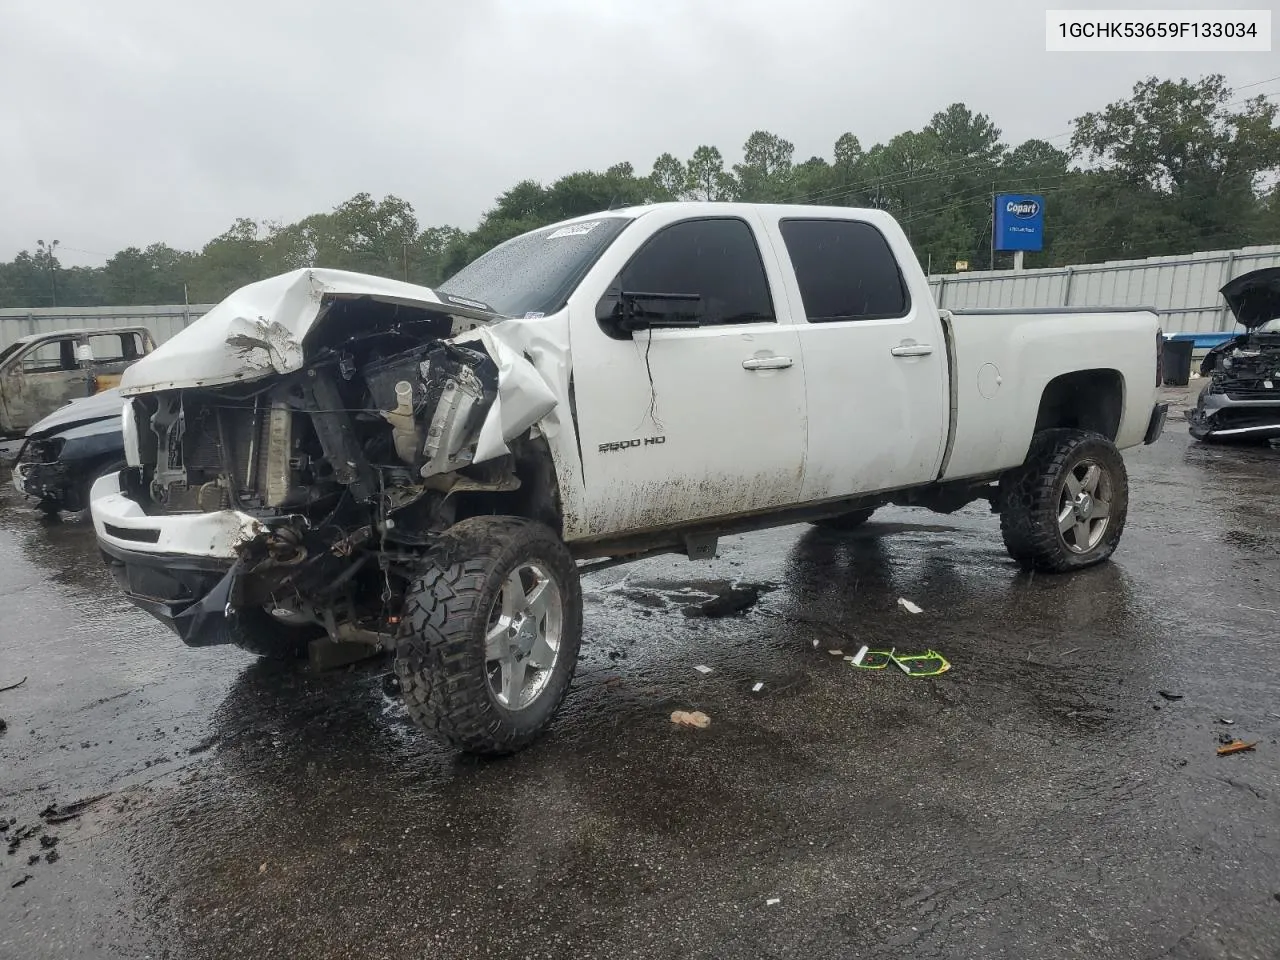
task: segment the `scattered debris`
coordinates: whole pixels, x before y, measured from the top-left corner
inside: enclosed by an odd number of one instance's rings
[[[898,605],[907,611],[913,614],[920,614],[924,611],[920,607],[913,602],[905,598],[899,598]]]
[[[1225,725],[1234,725],[1235,721],[1233,719],[1223,718],[1219,718],[1219,722]]]
[[[752,688],[752,693],[758,693],[762,690],[764,686],[764,682],[757,682]]]
[[[893,660],[894,650],[872,650],[864,648],[853,659],[852,664],[855,668],[875,670],[884,669]]]
[[[771,906],[779,904],[781,902],[780,898],[770,898],[766,900],[766,906]]]
[[[867,645],[863,645],[854,657],[852,661],[856,667],[857,666],[861,665],[864,659],[867,655],[869,651],[869,647]]]
[[[23,685],[27,681],[28,677],[24,676],[20,681],[6,686],[0,687],[0,692],[3,692],[15,689]]]
[[[7,729],[7,721],[0,717],[0,733],[4,733]]]
[[[816,649],[820,646],[820,641],[817,639],[813,639],[812,644],[813,648]]]
[[[676,710],[671,714],[671,723],[681,726],[686,726],[704,730],[710,726],[711,720],[705,713],[694,711],[693,712]]]
[[[52,864],[59,860],[60,856],[57,850],[51,850],[46,854],[45,859],[46,863]]]
[[[839,649],[828,649],[828,654],[834,657],[839,657],[843,656],[843,650]]]
[[[706,665],[700,664],[694,667],[694,669],[703,675],[707,675],[713,672],[712,668]]]
[[[56,846],[59,841],[59,838],[55,836],[45,835],[40,837],[40,846],[44,849],[51,849]]]
[[[23,826],[12,832],[9,838],[8,849],[10,856],[18,850],[22,842],[36,835],[42,830],[42,825],[33,825]]]
[[[263,862],[258,869],[258,873],[261,874],[265,873],[267,869],[267,863]]]
[[[17,888],[22,886],[32,878],[32,875],[28,874],[11,884],[11,888]]]
[[[930,649],[922,654],[899,655],[891,652],[890,656],[892,660],[905,673],[912,677],[933,676],[948,672],[951,668],[951,664],[937,651]]]
[[[1226,733],[1222,733],[1218,735],[1217,742],[1220,744],[1230,744],[1236,739],[1232,734]]]
[[[1173,693],[1163,690],[1159,690],[1158,693],[1161,697],[1168,701],[1175,702],[1183,699],[1183,695]]]
[[[1222,756],[1229,755],[1249,751],[1253,751],[1259,741],[1248,743],[1237,739],[1226,745],[1220,746],[1217,750],[1217,755]]]
[[[39,862],[41,858],[41,854],[37,853],[29,856],[27,862],[27,866],[32,866]]]

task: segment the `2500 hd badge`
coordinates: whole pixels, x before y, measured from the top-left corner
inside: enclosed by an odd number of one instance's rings
[[[665,436],[658,436],[641,439],[635,439],[624,441],[601,443],[599,446],[599,452],[611,452],[636,447],[659,444],[665,443]]]

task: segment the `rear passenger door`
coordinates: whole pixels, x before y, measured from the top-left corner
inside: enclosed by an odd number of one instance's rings
[[[120,379],[124,370],[142,356],[143,346],[141,335],[136,331],[124,331],[89,335],[88,342],[92,357],[92,369],[95,379],[95,392],[113,388],[119,385]]]
[[[806,398],[809,417],[807,464],[803,500],[816,500],[923,484],[935,479],[941,464],[948,427],[947,352],[938,315],[919,269],[908,275],[899,265],[898,256],[914,256],[899,230],[896,240],[902,247],[897,256],[885,232],[871,222],[798,216],[779,219],[776,238],[794,270],[788,284],[793,312],[805,319],[800,335],[806,375]],[[919,286],[913,289],[909,279],[919,275]]]

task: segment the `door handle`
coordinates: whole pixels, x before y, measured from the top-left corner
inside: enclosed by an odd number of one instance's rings
[[[891,348],[891,354],[896,357],[917,357],[930,355],[933,351],[932,345],[926,344],[914,344],[904,344]]]
[[[764,370],[783,369],[793,366],[793,358],[779,356],[771,357],[751,357],[742,362],[742,368],[749,370]]]

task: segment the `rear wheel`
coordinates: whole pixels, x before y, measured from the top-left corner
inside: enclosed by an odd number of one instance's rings
[[[566,694],[576,666],[582,623],[582,598],[576,562],[558,536],[544,525],[512,517],[477,517],[461,521],[439,538],[406,595],[395,665],[407,710],[420,727],[455,747],[476,754],[499,755],[521,750],[546,730]]]
[[[833,517],[812,521],[813,525],[821,528],[842,531],[857,529],[867,522],[875,511],[875,507],[853,511]]]
[[[1001,528],[1007,551],[1024,569],[1046,572],[1063,572],[1098,564],[1111,556],[1121,538],[1127,514],[1128,489],[1127,474],[1121,454],[1114,444],[1100,434],[1075,429],[1052,429],[1036,435],[1024,466],[1006,476],[1001,483]]]

